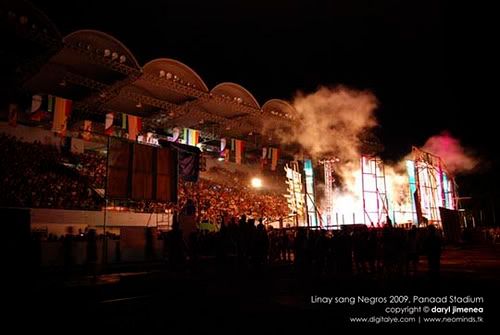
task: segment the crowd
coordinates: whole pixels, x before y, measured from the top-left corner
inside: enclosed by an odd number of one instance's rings
[[[106,155],[93,151],[88,151],[81,154],[74,155],[72,157],[76,164],[76,167],[80,174],[87,177],[89,181],[92,186],[98,189],[105,189],[106,167]]]
[[[214,224],[220,224],[221,220],[227,224],[231,218],[246,214],[254,218],[263,218],[267,221],[276,221],[288,214],[288,209],[285,197],[281,194],[272,193],[261,190],[256,190],[245,186],[240,183],[236,183],[231,186],[203,179],[201,179],[196,183],[182,183],[179,188],[179,207],[182,208],[189,199],[193,200],[197,207],[197,214],[200,221],[207,221]]]
[[[0,195],[0,206],[97,210],[104,206],[104,199],[94,190],[105,188],[106,156],[98,152],[90,151],[80,154],[62,151],[54,147],[37,142],[31,143],[21,141],[9,135],[0,134],[0,151],[2,158],[0,165],[0,186],[3,191]],[[226,170],[222,171],[212,169],[208,175],[195,183],[179,181],[177,205],[148,201],[126,201],[118,206],[127,210],[138,212],[160,212],[170,209],[180,210],[189,198],[195,203],[198,221],[219,224],[223,216],[228,223],[229,218],[245,213],[254,217],[263,217],[271,222],[287,215],[288,210],[285,198],[280,194],[258,190],[245,186],[246,175]]]
[[[199,231],[191,234],[188,239],[182,238],[182,222],[167,233],[165,237],[167,260],[175,266],[182,264],[188,259],[195,260],[202,255],[214,255],[219,262],[227,265],[229,260],[239,265],[251,265],[260,266],[267,263],[293,263],[299,272],[317,274],[340,273],[349,274],[355,272],[359,274],[414,275],[417,271],[420,255],[424,255],[428,261],[428,270],[434,274],[438,273],[442,246],[441,233],[432,226],[422,230],[413,229],[409,230],[389,227],[368,229],[331,231],[300,228],[272,229],[243,215],[237,222],[234,218],[228,225],[223,224],[218,232]]]
[[[52,146],[45,145],[39,142],[29,143],[18,140],[14,137],[0,133],[0,152],[2,156],[0,163],[0,205],[14,207],[53,208],[97,210],[103,203],[102,199],[94,192],[86,177],[79,174],[62,164],[63,160],[62,153]]]

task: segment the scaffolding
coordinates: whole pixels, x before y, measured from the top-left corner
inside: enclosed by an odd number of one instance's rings
[[[333,215],[334,191],[334,187],[335,179],[334,174],[335,168],[335,164],[341,161],[337,158],[329,158],[320,161],[320,164],[323,164],[324,168],[324,175],[325,185],[324,192],[326,205],[323,206],[324,211],[326,212],[327,220],[327,226],[331,225],[333,218],[332,213]]]
[[[445,165],[440,157],[431,154],[414,147],[412,150],[413,161],[407,162],[410,178],[410,193],[416,214],[416,218],[419,225],[436,224],[441,225],[440,207],[454,210],[458,208],[457,204],[456,187],[454,180],[448,172]],[[409,171],[412,167],[413,171]]]
[[[388,223],[389,213],[384,165],[381,159],[375,156],[367,156],[363,155],[360,160],[362,181],[363,209],[363,222],[372,226],[377,225],[379,226],[384,223]]]

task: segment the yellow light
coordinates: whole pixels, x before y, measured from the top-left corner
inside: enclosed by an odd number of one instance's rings
[[[262,180],[259,178],[256,177],[251,179],[251,186],[254,188],[261,188],[262,186]]]

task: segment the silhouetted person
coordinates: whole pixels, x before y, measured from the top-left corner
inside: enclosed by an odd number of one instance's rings
[[[263,224],[259,223],[256,229],[254,241],[254,260],[256,266],[260,266],[266,262],[269,249],[269,241],[267,233]]]
[[[153,230],[150,228],[146,228],[145,237],[145,260],[148,261],[152,261],[154,258],[154,237]]]
[[[95,276],[96,274],[97,252],[97,239],[96,232],[94,229],[90,229],[87,234],[87,261],[88,271],[91,275]]]
[[[418,251],[417,236],[417,228],[414,224],[411,229],[408,233],[407,244],[407,275],[411,274],[415,275],[417,272],[417,267],[419,259]]]
[[[167,258],[169,263],[172,268],[177,269],[184,265],[185,259],[185,246],[182,231],[180,230],[178,221],[174,219],[174,223],[172,225],[172,230],[169,231],[166,236]]]
[[[425,246],[424,248],[427,256],[428,262],[429,273],[432,279],[436,279],[439,275],[440,267],[440,262],[442,242],[439,233],[434,225],[429,225],[427,229],[427,235],[425,241]]]

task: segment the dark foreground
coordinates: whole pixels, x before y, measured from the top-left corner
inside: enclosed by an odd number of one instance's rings
[[[447,248],[443,255],[440,278],[430,279],[426,271],[425,260],[421,260],[418,273],[414,275],[355,274],[350,275],[328,274],[316,275],[312,269],[299,274],[293,265],[285,264],[256,269],[252,268],[218,267],[212,259],[201,260],[197,266],[177,271],[167,270],[161,263],[122,268],[120,273],[103,274],[94,278],[78,274],[46,273],[25,275],[21,278],[7,274],[7,298],[2,301],[5,320],[13,325],[18,333],[28,329],[60,332],[65,331],[121,332],[138,331],[142,333],[177,330],[189,333],[207,332],[213,329],[222,329],[236,333],[252,331],[287,331],[305,327],[311,330],[330,330],[349,327],[363,328],[374,327],[450,327],[473,328],[494,326],[499,323],[498,287],[500,276],[500,247]],[[387,313],[386,307],[449,307],[481,307],[483,312],[450,315],[443,312],[423,312],[417,309]],[[415,297],[450,297],[481,297],[485,301],[477,303],[461,303],[414,302]],[[428,317],[469,317],[468,319],[422,319]],[[366,321],[352,320],[357,317],[367,317]],[[338,299],[329,303],[324,298]],[[470,317],[477,318],[472,323]]]

